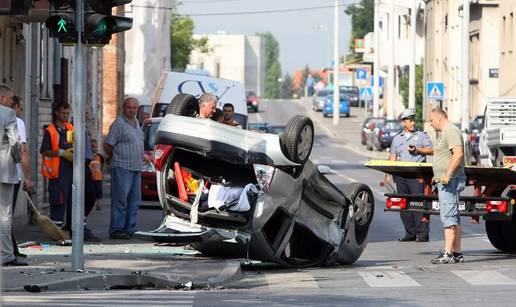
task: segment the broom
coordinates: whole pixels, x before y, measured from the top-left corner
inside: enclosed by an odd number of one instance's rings
[[[69,236],[54,223],[52,221],[49,217],[40,213],[34,204],[29,194],[25,191],[24,193],[27,198],[32,209],[36,215],[36,221],[38,225],[42,232],[46,235],[52,240],[58,242],[56,241],[70,240]]]

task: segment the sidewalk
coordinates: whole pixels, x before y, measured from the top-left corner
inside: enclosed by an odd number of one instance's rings
[[[186,246],[157,245],[152,242],[142,241],[134,238],[130,240],[110,240],[108,232],[110,213],[109,198],[102,199],[102,209],[98,211],[94,209],[88,218],[88,226],[94,234],[102,239],[101,243],[85,243],[84,248],[84,272],[71,272],[71,246],[58,246],[54,244],[41,233],[37,225],[27,225],[15,230],[15,236],[19,244],[31,241],[37,242],[28,248],[20,248],[20,252],[28,255],[28,267],[0,267],[0,272],[2,280],[1,289],[6,292],[19,291],[49,291],[98,290],[137,288],[185,289],[218,287],[240,276],[240,261],[204,257],[194,250]],[[162,210],[140,209],[137,226],[139,230],[152,230],[158,227],[162,216]]]
[[[388,152],[384,151],[368,151],[365,146],[361,144],[361,140],[360,136],[361,126],[365,118],[364,110],[361,108],[351,107],[351,118],[340,118],[338,126],[333,126],[331,118],[323,118],[320,112],[316,112],[312,110],[312,101],[310,97],[304,97],[299,99],[299,103],[305,108],[306,112],[310,117],[316,126],[317,134],[324,133],[329,139],[337,139],[342,146],[343,147],[356,153],[365,156],[370,159],[375,159],[386,160],[388,157]]]

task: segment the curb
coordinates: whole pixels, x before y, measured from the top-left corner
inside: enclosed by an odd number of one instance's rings
[[[78,291],[101,290],[127,289],[142,288],[188,290],[202,288],[211,288],[223,286],[240,278],[241,274],[240,260],[236,261],[226,261],[224,268],[217,276],[208,278],[207,280],[195,280],[195,277],[189,278],[182,276],[176,276],[172,273],[135,272],[128,274],[99,274],[88,276],[82,276],[53,282],[30,285],[26,285],[22,287],[8,288],[2,289],[2,292],[30,292],[34,293],[50,291]]]

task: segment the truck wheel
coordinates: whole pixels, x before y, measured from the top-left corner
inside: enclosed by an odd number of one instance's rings
[[[486,220],[486,232],[489,240],[494,247],[499,250],[505,252],[511,253],[516,251],[516,225],[511,221],[502,221]]]
[[[172,100],[168,108],[167,113],[170,114],[183,116],[194,117],[199,113],[199,105],[197,99],[193,95],[181,93],[175,96]]]
[[[309,118],[298,114],[289,120],[280,138],[281,147],[283,152],[288,159],[295,163],[304,164],[309,158],[312,149],[314,138],[314,128],[312,120]]]
[[[234,243],[218,241],[200,241],[202,242],[189,243],[192,247],[206,256],[212,257],[231,258],[246,258],[246,250],[244,245],[240,243]]]
[[[374,197],[372,191],[367,185],[360,183],[351,183],[344,191],[344,195],[349,198],[352,202],[346,214],[342,217],[341,226],[343,233],[342,241],[337,254],[337,261],[341,264],[352,264],[359,258],[366,246],[369,227],[374,214]]]

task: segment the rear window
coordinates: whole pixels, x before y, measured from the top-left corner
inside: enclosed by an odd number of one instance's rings
[[[383,123],[383,126],[385,130],[401,130],[402,128],[402,126],[400,122],[396,121],[387,121]]]
[[[246,94],[246,96],[256,96],[256,93],[253,91],[247,91]]]
[[[328,95],[328,91],[322,90],[324,91],[320,91],[316,92],[316,96],[319,97],[324,97]]]
[[[150,122],[152,123],[143,128],[144,132],[144,149],[147,150],[153,150],[155,146],[155,139],[157,130],[160,123],[161,122]]]

